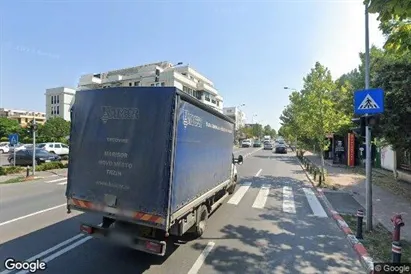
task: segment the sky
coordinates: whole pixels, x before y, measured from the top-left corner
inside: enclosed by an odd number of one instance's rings
[[[284,90],[285,85],[295,90],[303,87],[303,78],[318,61],[329,68],[334,78],[357,67],[359,63],[359,52],[364,51],[364,8],[361,0],[346,0],[218,1],[157,1],[153,0],[137,1],[106,0],[102,1],[73,0],[69,1],[39,1],[1,0],[0,5],[0,107],[40,111],[45,112],[45,89],[62,86],[76,88],[80,75],[106,71],[160,61],[181,62],[188,64],[212,80],[224,99],[224,107],[246,104],[240,108],[246,113],[247,122],[257,122],[270,125],[277,130],[280,126],[279,117],[288,100],[291,90]],[[383,46],[384,38],[378,29],[376,16],[370,15],[370,42],[378,46]]]

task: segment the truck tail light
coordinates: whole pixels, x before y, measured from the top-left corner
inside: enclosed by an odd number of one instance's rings
[[[80,227],[80,231],[88,234],[92,234],[93,232],[93,228],[89,226],[85,225],[81,225]]]
[[[160,244],[149,241],[147,241],[145,245],[146,249],[156,253],[161,253],[162,249],[162,245]]]

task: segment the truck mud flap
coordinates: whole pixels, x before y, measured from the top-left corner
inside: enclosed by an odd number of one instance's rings
[[[115,230],[110,229],[101,227],[96,225],[84,224],[80,224],[80,231],[84,234],[97,238],[108,240],[110,242],[131,248],[137,250],[148,253],[160,256],[164,256],[166,252],[166,242],[127,234],[121,233]]]

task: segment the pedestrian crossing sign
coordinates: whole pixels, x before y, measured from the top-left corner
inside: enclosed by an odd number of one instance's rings
[[[354,113],[362,115],[367,114],[378,114],[384,112],[384,93],[382,89],[369,89],[367,90],[363,90],[355,91],[354,96]]]
[[[9,137],[9,141],[10,145],[14,145],[18,144],[19,139],[18,136],[19,138],[18,134],[10,134]]]

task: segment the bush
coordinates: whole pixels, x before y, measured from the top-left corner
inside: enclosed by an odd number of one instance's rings
[[[19,173],[24,171],[25,169],[24,167],[16,166],[7,166],[5,167],[0,167],[0,175],[6,175]]]
[[[67,168],[68,164],[60,162],[51,162],[49,163],[44,163],[37,166],[36,167],[36,171],[45,171],[54,169],[58,169]]]
[[[51,162],[49,163],[44,163],[36,166],[36,171],[45,171],[55,169],[59,169],[66,168],[68,167],[68,163],[56,162]],[[16,166],[8,166],[4,167],[0,166],[0,176],[3,175],[7,175],[14,174],[26,171],[26,167]]]

